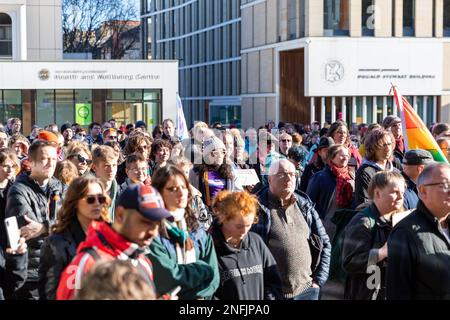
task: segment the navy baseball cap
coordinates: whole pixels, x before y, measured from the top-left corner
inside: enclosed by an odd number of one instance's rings
[[[154,221],[160,221],[164,219],[173,220],[173,217],[165,207],[163,199],[159,192],[153,187],[140,184],[132,184],[125,189],[120,195],[116,203],[116,207],[121,206],[127,209],[135,209],[143,216],[148,219]]]

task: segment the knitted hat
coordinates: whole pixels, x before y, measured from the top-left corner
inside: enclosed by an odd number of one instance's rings
[[[60,132],[63,133],[64,133],[65,130],[73,128],[71,126],[71,124],[67,123],[66,123],[62,125],[61,128]]]
[[[42,140],[53,142],[57,144],[58,144],[58,139],[57,135],[52,132],[44,130],[40,132],[39,133],[37,139]]]
[[[215,136],[213,136],[207,139],[203,142],[203,146],[204,154],[208,154],[213,151],[216,150],[222,149],[224,150],[226,149],[224,144],[220,139]]]

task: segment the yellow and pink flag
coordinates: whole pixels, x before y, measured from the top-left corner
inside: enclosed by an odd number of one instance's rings
[[[421,149],[429,151],[432,155],[435,161],[448,163],[447,159],[443,153],[432,135],[417,113],[406,99],[398,91],[397,86],[392,86],[392,89],[399,114],[402,121],[403,136],[405,145],[405,151],[416,149]]]

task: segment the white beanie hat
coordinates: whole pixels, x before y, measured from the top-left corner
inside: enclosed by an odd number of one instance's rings
[[[210,153],[214,150],[218,150],[221,149],[225,150],[226,149],[224,144],[220,139],[215,136],[212,136],[204,141],[203,144],[203,151],[205,155]]]

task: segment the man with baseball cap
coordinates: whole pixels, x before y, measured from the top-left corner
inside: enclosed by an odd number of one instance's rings
[[[402,122],[401,120],[398,116],[390,115],[386,117],[385,117],[382,123],[383,127],[387,130],[391,131],[395,139],[395,143],[394,155],[400,162],[403,160],[405,148],[404,143],[402,131]]]
[[[403,159],[402,168],[402,174],[405,179],[407,187],[404,194],[404,207],[409,210],[410,209],[415,209],[419,200],[418,195],[418,191],[416,185],[417,179],[426,166],[434,162],[433,158],[430,152],[420,149],[416,149],[407,151]]]
[[[88,229],[86,239],[77,249],[77,255],[63,272],[57,291],[57,300],[73,299],[75,291],[80,289],[81,279],[86,272],[91,269],[97,260],[104,259],[113,260],[111,259],[129,260],[139,270],[141,275],[153,286],[153,279],[152,264],[144,254],[144,249],[149,246],[158,233],[160,221],[164,219],[173,219],[171,214],[165,209],[163,199],[154,187],[137,184],[133,184],[123,191],[116,202],[115,219],[112,224],[104,221],[94,221]]]

